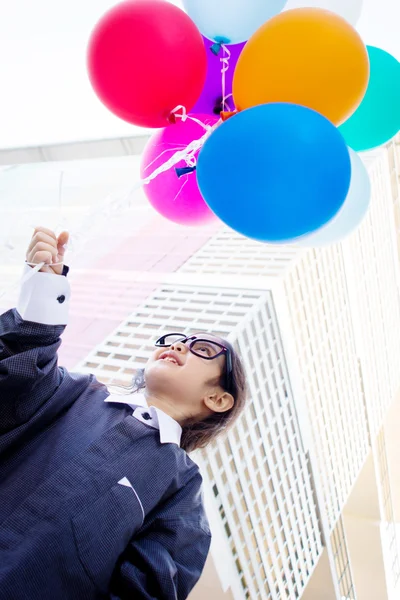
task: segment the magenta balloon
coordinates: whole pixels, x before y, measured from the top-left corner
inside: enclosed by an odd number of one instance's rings
[[[221,105],[222,99],[222,75],[221,71],[223,64],[220,59],[227,56],[224,52],[222,47],[218,55],[213,54],[210,48],[214,43],[204,37],[203,38],[207,53],[207,71],[206,82],[201,95],[198,101],[192,111],[193,113],[212,114],[219,114],[222,109]],[[232,84],[235,68],[240,54],[245,44],[241,43],[227,46],[227,50],[231,53],[229,60],[229,68],[225,74],[226,97],[232,93]],[[232,95],[227,100],[231,110],[234,108]]]
[[[215,215],[209,208],[203,199],[198,187],[196,175],[194,172],[178,177],[174,168],[187,166],[186,162],[182,160],[173,167],[162,173],[143,187],[148,199],[156,211],[169,220],[182,225],[202,225],[217,219]],[[159,167],[170,159],[174,153],[187,147],[193,140],[201,138],[206,133],[202,126],[188,118],[185,122],[179,121],[175,124],[158,131],[151,137],[144,150],[141,163],[141,176],[144,180]],[[206,125],[213,125],[219,120],[215,115],[191,115]]]

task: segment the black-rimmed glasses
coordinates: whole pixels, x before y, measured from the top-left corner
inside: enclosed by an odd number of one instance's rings
[[[168,333],[159,338],[155,344],[158,347],[169,347],[178,342],[187,345],[190,352],[197,356],[206,360],[212,360],[223,354],[226,355],[225,381],[224,387],[226,391],[231,391],[232,365],[232,359],[230,349],[218,342],[208,339],[195,336],[190,336],[188,337],[180,333]]]

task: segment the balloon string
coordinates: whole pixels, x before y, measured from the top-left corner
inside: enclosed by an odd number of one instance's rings
[[[211,127],[211,126],[202,122],[198,119],[192,116],[193,115],[188,115],[185,107],[180,104],[171,111],[170,118],[171,121],[171,117],[174,122],[179,119],[181,119],[183,123],[188,119],[196,123],[201,126],[204,130],[208,131]]]
[[[183,123],[187,120],[190,120],[194,122],[207,132],[213,127],[208,124],[204,123],[195,117],[187,114],[186,108],[181,105],[179,105],[171,111],[171,117],[173,114],[173,119],[176,124],[176,120],[181,119]],[[196,161],[195,154],[198,150],[194,150],[186,155],[185,161],[188,167],[192,169],[196,166]],[[177,174],[180,173],[179,177],[182,176],[181,170],[177,170]]]
[[[200,149],[216,127],[219,125],[219,121],[212,126],[202,124],[206,131],[199,139],[194,140],[186,147],[176,152],[164,163],[157,168],[147,177],[138,181],[121,197],[114,198],[114,194],[111,194],[105,198],[100,208],[95,208],[84,220],[80,228],[74,233],[70,235],[70,240],[68,245],[70,248],[70,255],[81,251],[88,238],[88,234],[96,225],[108,223],[112,214],[119,213],[130,208],[133,193],[137,191],[157,177],[171,168],[181,161],[191,162],[193,155]],[[0,299],[25,282],[44,266],[55,266],[64,263],[55,263],[51,265],[42,262],[35,265],[30,272],[25,275],[16,283],[3,291],[0,295]],[[58,229],[61,224],[60,222],[55,229]],[[9,248],[7,241],[4,245]],[[188,166],[194,166],[189,163]]]
[[[221,105],[223,111],[231,110],[227,100],[233,94],[226,95],[226,74],[230,67],[231,52],[225,44],[222,43],[223,55],[220,59],[221,65],[221,77],[222,99]]]

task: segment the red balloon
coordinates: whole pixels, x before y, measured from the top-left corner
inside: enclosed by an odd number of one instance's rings
[[[200,96],[205,82],[207,65],[206,53],[201,34],[193,22],[181,9],[163,0],[126,0],[111,9],[100,19],[92,33],[88,48],[88,70],[91,83],[97,95],[109,110],[125,121],[139,126],[157,128],[166,126],[171,112],[181,104],[189,113]]]

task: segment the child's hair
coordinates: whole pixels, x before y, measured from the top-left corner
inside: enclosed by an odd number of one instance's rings
[[[223,344],[230,350],[232,361],[232,369],[231,382],[229,391],[232,395],[234,399],[233,407],[225,412],[214,412],[205,419],[201,421],[196,421],[182,427],[181,446],[188,453],[198,449],[206,447],[209,443],[215,440],[217,436],[231,427],[239,416],[245,406],[247,389],[245,371],[240,357],[229,342],[223,339]],[[145,382],[144,369],[138,369],[134,378],[131,386],[113,386],[116,387],[122,387],[130,393],[138,392],[144,389],[146,385]],[[224,370],[218,383],[224,388],[225,374]]]

